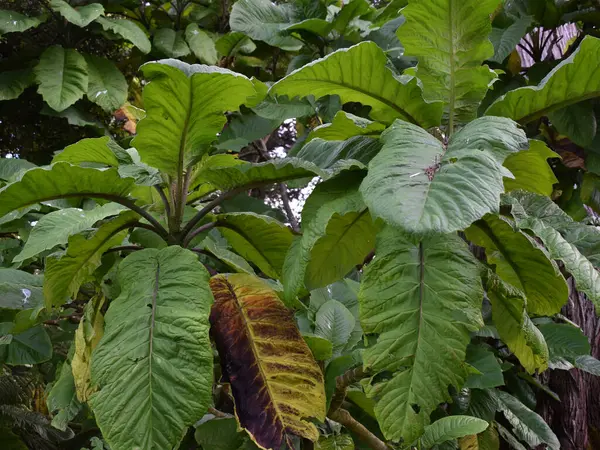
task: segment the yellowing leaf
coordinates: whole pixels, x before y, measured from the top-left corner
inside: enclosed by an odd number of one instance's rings
[[[221,358],[223,380],[231,384],[238,419],[242,428],[247,430],[257,444],[266,449],[278,450],[289,435],[296,435],[315,441],[320,435],[315,425],[306,419],[313,417],[321,421],[325,419],[325,397],[323,375],[296,326],[291,313],[279,299],[276,293],[257,277],[243,274],[213,276],[210,283],[215,299],[210,318],[214,339]]]

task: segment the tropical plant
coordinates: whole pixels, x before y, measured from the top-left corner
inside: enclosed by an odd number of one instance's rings
[[[597,209],[594,170],[562,173],[566,161],[550,149],[559,133],[584,147],[579,158],[592,162],[598,134],[573,122],[573,113],[593,118],[598,94],[600,39],[589,35],[578,39],[538,84],[532,74],[515,89],[514,74],[497,69],[513,66],[518,41],[545,17],[525,1],[426,0],[394,1],[381,8],[356,0],[339,7],[315,1],[276,4],[260,0],[238,0],[227,15],[232,30],[215,41],[196,25],[216,7],[185,2],[144,10],[124,3],[118,13],[150,25],[173,10],[171,25],[153,31],[154,49],[174,58],[144,63],[141,118],[132,141],[101,137],[84,139],[55,154],[50,165],[38,167],[21,158],[0,159],[0,361],[5,367],[0,383],[0,426],[8,449],[43,441],[44,448],[145,449],[195,448],[233,450],[243,448],[422,448],[499,449],[501,441],[512,448],[561,448],[562,442],[537,412],[536,395],[559,398],[542,380],[545,370],[579,370],[598,377],[600,366],[583,331],[560,313],[570,296],[567,280],[600,311],[600,279],[597,271],[600,231],[580,214],[588,205]],[[267,186],[302,186],[315,177],[318,182],[302,207],[299,227],[291,210],[285,216],[261,201],[240,195]],[[120,20],[88,5],[75,9],[54,2],[53,10],[78,27]],[[298,138],[286,157],[274,157],[265,143],[287,119],[297,119]],[[48,389],[44,395],[52,425],[21,384],[19,368]],[[279,50],[256,66],[244,65],[263,44]],[[576,194],[556,187],[584,179]],[[242,149],[256,146],[259,160],[248,160]],[[25,17],[13,32],[42,20]],[[553,26],[566,14],[583,13],[579,7],[561,11]],[[278,65],[287,60],[287,75],[278,80]],[[75,55],[57,47],[46,51]],[[260,68],[252,78],[247,67]]]

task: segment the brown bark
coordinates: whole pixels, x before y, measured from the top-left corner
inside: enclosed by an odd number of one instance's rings
[[[546,395],[542,394],[538,406],[538,411],[544,418],[556,434],[560,442],[562,450],[585,450],[600,449],[600,377],[595,376],[577,369],[573,369],[569,371],[550,370],[543,374],[542,379],[560,398],[561,402],[556,401]],[[576,291],[573,279],[569,278],[568,282],[570,290],[569,302],[563,308],[562,313],[581,328],[590,341],[592,357],[600,358],[600,318],[596,315],[593,305],[584,294]]]

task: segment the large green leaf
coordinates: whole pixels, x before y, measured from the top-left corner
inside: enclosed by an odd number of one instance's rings
[[[548,117],[553,125],[561,135],[566,135],[573,142],[580,146],[585,148],[590,147],[597,132],[597,122],[592,102],[586,102],[576,103],[548,113]]]
[[[250,80],[244,76],[225,69],[200,65],[191,65],[175,60],[163,60],[145,64],[141,69],[150,82],[144,89],[144,104],[147,116],[138,123],[137,134],[132,143],[138,150],[142,161],[167,173],[174,176],[186,169],[204,153],[208,153],[208,146],[214,141],[226,122],[225,112],[237,110],[248,98],[256,94],[254,86]]]
[[[302,147],[296,156],[301,159],[311,162],[323,169],[334,169],[343,165],[352,163],[348,160],[354,160],[357,168],[363,168],[357,163],[362,163],[365,169],[371,159],[378,153],[381,148],[381,144],[378,140],[367,137],[360,136],[356,136],[345,140],[324,140],[320,138],[313,139]]]
[[[29,17],[15,11],[7,10],[0,10],[0,35],[13,32],[22,32],[34,27],[36,27],[44,21],[46,17]]]
[[[233,56],[239,52],[244,53],[251,53],[257,48],[253,41],[241,32],[230,32],[220,37],[215,43],[216,50],[223,56],[226,57]]]
[[[67,243],[70,236],[81,232],[92,227],[97,222],[107,217],[119,214],[125,207],[116,203],[108,203],[90,210],[82,210],[78,208],[70,208],[54,211],[41,217],[31,231],[29,236],[21,253],[14,258],[12,262],[20,262],[37,255],[46,250],[53,248],[58,245],[63,245]]]
[[[80,410],[82,406],[77,398],[73,374],[71,367],[71,361],[73,353],[72,346],[67,358],[63,363],[60,371],[48,394],[46,402],[49,410],[54,416],[52,419],[52,426],[61,430],[65,431],[68,425]]]
[[[222,239],[218,240],[214,238],[209,234],[203,241],[202,243],[205,249],[237,272],[250,274],[254,275],[254,271],[247,261],[237,254],[229,250],[226,244],[221,243]]]
[[[528,408],[513,396],[505,392],[497,390],[495,393],[499,403],[499,411],[501,411],[513,427],[515,434],[533,448],[537,447],[541,444],[546,444],[550,450],[559,450],[561,447],[557,437],[543,419],[533,411]]]
[[[343,103],[358,102],[371,107],[370,115],[372,119],[389,124],[398,118],[414,123],[426,128],[439,124],[442,103],[427,103],[423,100],[421,90],[414,77],[396,77],[388,67],[385,53],[374,42],[364,42],[348,48],[336,51],[293,72],[272,86],[269,93],[275,95],[286,95],[292,98],[297,96],[304,97],[310,94],[317,98],[329,95],[339,95]]]
[[[501,368],[493,352],[484,346],[471,344],[467,349],[466,362],[480,372],[480,374],[471,374],[464,383],[464,387],[469,388],[475,388],[484,389],[504,385],[504,379]]]
[[[100,226],[93,236],[87,239],[80,234],[69,237],[67,252],[60,257],[56,256],[47,257],[44,281],[44,295],[47,309],[64,304],[68,298],[75,295],[81,285],[89,279],[91,275],[101,264],[101,255],[112,246],[119,245],[127,234],[126,229],[134,225],[140,217],[132,211],[126,211],[116,218]]]
[[[11,309],[20,310],[33,308],[36,309],[42,307],[44,302],[42,290],[43,277],[19,270],[8,268],[0,268],[0,309]]]
[[[52,46],[44,51],[41,56],[39,62],[35,68],[35,73],[36,79],[39,84],[38,91],[51,108],[60,112],[72,105],[84,95],[88,89],[88,74],[87,65],[84,57],[75,50],[71,49],[64,49],[60,46]]]
[[[559,64],[542,80],[538,86],[528,86],[510,91],[494,102],[486,111],[486,115],[504,116],[523,123],[531,122],[553,111],[590,98],[600,96],[600,39],[589,36],[586,36],[573,54]]]
[[[429,415],[441,402],[450,401],[449,384],[459,389],[469,374],[464,363],[466,348],[470,340],[470,333],[483,325],[481,314],[482,291],[478,265],[465,243],[457,235],[438,235],[420,242],[407,237],[398,230],[388,227],[378,235],[375,258],[365,270],[359,294],[361,324],[366,334],[378,334],[377,342],[365,350],[363,356],[365,369],[377,374],[365,388],[367,395],[376,401],[375,412],[384,437],[395,440],[402,438],[408,443],[420,436],[429,422]]]
[[[93,21],[104,14],[104,9],[102,5],[98,3],[92,3],[76,8],[72,7],[70,4],[63,0],[50,0],[50,7],[64,17],[69,22],[79,27],[85,27]]]
[[[432,424],[426,427],[425,432],[421,438],[421,445],[426,448],[430,448],[443,442],[459,438],[465,436],[480,433],[487,429],[489,425],[486,421],[474,417],[466,416],[447,416],[436,421]]]
[[[183,31],[178,31],[168,28],[161,28],[155,31],[153,42],[154,47],[168,57],[173,58],[179,58],[190,54],[190,50],[184,38]]]
[[[266,42],[271,45],[285,50],[292,51],[299,50],[302,46],[302,42],[282,32],[294,22],[294,10],[292,4],[285,4],[277,5],[267,0],[240,0],[235,3],[231,11],[230,20],[230,26],[233,32],[242,32],[254,39]]]
[[[246,213],[234,213],[217,215],[217,225],[220,231],[235,251],[245,258],[253,263],[268,276],[274,278],[280,278],[286,252],[291,244],[293,236],[290,230],[284,225],[270,217],[248,212]]]
[[[322,337],[332,343],[333,349],[333,357],[339,356],[347,343],[355,326],[356,319],[352,314],[343,304],[336,300],[328,300],[317,310],[315,318],[315,335]]]
[[[547,346],[543,336],[531,321],[526,311],[526,299],[522,292],[509,285],[496,276],[490,275],[488,279],[487,290],[489,298],[492,304],[492,317],[497,330],[503,341],[516,356],[527,371],[532,373],[538,370],[542,373],[548,366],[549,355]]]
[[[184,431],[204,414],[211,402],[213,370],[212,366],[213,356],[210,343],[208,317],[213,298],[208,285],[208,274],[193,252],[172,246],[162,250],[147,249],[131,254],[119,265],[118,278],[122,291],[118,298],[112,301],[106,314],[104,335],[92,355],[92,382],[100,388],[91,398],[90,403],[103,436],[114,450],[174,448],[182,438]]]
[[[528,147],[524,131],[519,130],[515,122],[502,118],[483,117],[475,120],[453,135],[447,146],[418,126],[398,120],[382,134],[383,149],[370,161],[368,174],[361,186],[361,191],[372,214],[411,233],[427,234],[451,232],[463,229],[487,213],[499,211],[500,194],[504,191],[502,178],[511,174],[501,165],[508,155]]]
[[[120,178],[116,169],[102,170],[74,166],[60,161],[48,167],[31,169],[24,174],[20,180],[8,185],[0,190],[0,217],[13,210],[36,203],[60,198],[79,197],[93,197],[111,199],[126,198],[133,186],[133,178],[126,179]]]
[[[41,324],[21,332],[13,334],[14,323],[8,322],[4,322],[0,324],[0,362],[10,365],[27,365],[38,364],[49,360],[52,356],[52,343],[45,329]]]
[[[36,167],[36,165],[24,159],[14,158],[0,158],[0,181],[10,182],[14,181],[20,178],[20,174],[32,168]]]
[[[508,168],[515,178],[504,178],[504,185],[506,192],[520,189],[548,196],[552,194],[554,184],[559,183],[555,175],[547,160],[551,158],[559,158],[559,155],[549,149],[547,145],[541,141],[531,139],[529,142],[530,146],[529,150],[510,155],[506,159],[504,163],[504,167]]]
[[[537,244],[534,240],[519,230],[513,230],[514,225],[502,217],[487,215],[466,230],[467,238],[474,243],[486,249],[486,256],[488,264],[495,265],[495,271],[502,279],[525,293],[527,300],[527,311],[533,314],[551,316],[559,312],[568,299],[569,291],[565,280],[558,267]]]
[[[204,422],[197,427],[194,435],[197,442],[201,445],[203,450],[257,450],[258,448],[245,431],[238,431],[238,424],[236,418],[215,418],[215,419]]]
[[[116,66],[112,62],[105,58],[89,55],[85,55],[85,59],[87,63],[88,75],[88,80],[87,96],[89,100],[97,104],[107,112],[111,112],[121,107],[126,102],[128,87],[126,79]]]
[[[571,324],[550,322],[538,325],[539,329],[543,334],[548,346],[550,358],[549,365],[551,369],[564,369],[568,370],[576,366],[577,359],[581,356],[590,356],[591,348],[587,336],[583,333],[581,329]]]
[[[334,117],[332,123],[321,125],[312,130],[307,139],[307,142],[313,139],[318,138],[325,140],[345,140],[357,135],[377,138],[385,128],[385,125],[362,118],[343,111],[338,111]]]
[[[230,115],[228,123],[219,137],[219,141],[215,148],[223,150],[239,151],[253,141],[264,138],[280,126],[281,121],[264,118],[252,112],[248,113],[237,113]]]
[[[101,25],[104,30],[113,32],[130,42],[144,53],[146,54],[150,52],[151,48],[151,43],[143,30],[136,24],[132,21],[122,18],[117,18],[109,17],[111,18],[100,17],[95,20]]]
[[[418,63],[416,69],[409,69],[422,81],[425,98],[432,101],[442,101],[451,133],[454,126],[474,119],[477,115],[477,110],[489,87],[497,77],[494,71],[480,64],[494,54],[494,49],[488,38],[491,31],[490,16],[497,7],[499,0],[411,0],[408,6],[401,11],[407,22],[397,30],[398,37],[404,47],[404,55],[417,57]]]
[[[596,307],[596,312],[600,315],[600,276],[591,262],[581,254],[576,245],[567,241],[555,227],[557,224],[559,229],[564,225],[565,219],[560,215],[565,213],[547,197],[521,192],[515,192],[508,195],[506,200],[512,207],[511,212],[519,228],[531,230],[544,244],[552,258],[562,261],[567,271],[574,277],[577,289],[586,294]],[[561,212],[556,214],[557,210]]]
[[[196,24],[192,23],[186,27],[185,36],[189,47],[197,58],[203,63],[211,65],[216,64],[218,60],[217,52],[215,44],[208,34],[203,31]]]
[[[488,60],[501,64],[512,52],[516,50],[517,46],[521,40],[526,34],[533,21],[533,17],[525,15],[516,19],[512,24],[505,28],[493,28],[490,35],[490,39],[494,47],[494,55]]]
[[[112,150],[117,145],[108,136],[97,138],[86,138],[68,146],[62,151],[54,156],[52,162],[66,162],[77,165],[83,163],[95,163],[112,167],[118,167],[120,162],[116,152]]]
[[[11,100],[19,97],[27,87],[29,87],[34,81],[33,71],[29,69],[9,71],[0,73],[0,101],[5,100]]]

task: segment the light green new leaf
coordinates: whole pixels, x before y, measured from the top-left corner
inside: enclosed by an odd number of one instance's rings
[[[52,343],[44,327],[40,325],[33,327],[19,333],[12,334],[14,324],[10,322],[2,322],[0,326],[0,362],[10,365],[17,365],[38,364],[49,360],[52,356]]]
[[[325,140],[344,140],[356,136],[365,136],[377,138],[385,128],[384,124],[368,120],[343,111],[338,111],[334,117],[332,123],[321,125],[312,130],[307,138],[307,142],[313,139],[318,138]]]
[[[499,211],[500,195],[504,190],[503,176],[510,176],[510,172],[501,165],[507,156],[527,147],[528,143],[524,132],[518,128],[515,122],[502,118],[483,117],[475,120],[453,135],[446,148],[440,141],[420,127],[398,120],[382,134],[383,149],[370,161],[368,174],[361,186],[361,192],[372,214],[411,233],[425,235],[435,233],[446,233],[463,229],[487,213]]]
[[[270,45],[289,51],[294,51],[298,50],[303,46],[302,42],[284,33],[285,29],[295,22],[294,17],[294,9],[292,4],[283,4],[277,5],[267,0],[239,0],[233,6],[230,17],[230,26],[233,32],[241,32],[256,40],[264,41]]]
[[[119,160],[114,149],[118,145],[108,137],[104,136],[99,138],[86,138],[68,146],[53,158],[52,163],[61,162],[65,162],[76,165],[83,163],[95,163],[113,167],[119,167]]]
[[[533,194],[521,192],[515,192],[508,195],[506,200],[512,207],[511,213],[515,219],[518,228],[531,230],[543,243],[548,250],[551,258],[563,261],[566,270],[575,278],[577,290],[584,292],[596,307],[596,312],[600,315],[600,276],[591,262],[581,254],[576,245],[566,240],[554,226],[558,224],[559,230],[564,224],[564,218],[559,214],[551,215],[557,210],[564,214],[560,209],[550,198]]]
[[[102,15],[104,15],[104,9],[102,5],[98,3],[93,3],[75,8],[65,1],[63,0],[50,0],[50,7],[64,17],[69,22],[79,27],[85,27]]]
[[[87,96],[89,100],[95,103],[109,113],[121,107],[126,102],[127,98],[128,87],[126,79],[117,67],[112,62],[105,58],[89,55],[85,55],[85,59],[87,63],[88,75],[88,81]]]
[[[44,22],[46,18],[44,16],[38,17],[29,17],[15,11],[7,10],[0,10],[0,36],[3,34],[15,32],[22,32],[39,25]]]
[[[548,147],[544,142],[531,139],[529,142],[529,150],[516,153],[508,156],[503,164],[513,175],[515,179],[507,178],[504,179],[504,186],[506,192],[522,189],[527,191],[536,193],[547,196],[551,195],[553,191],[553,185],[559,182],[547,161],[550,158],[559,158],[559,155],[552,151]]]
[[[178,58],[184,56],[189,55],[190,50],[184,38],[182,31],[178,31],[168,28],[161,28],[156,31],[154,35],[153,43],[156,48],[165,55],[172,58]]]
[[[63,245],[67,243],[71,235],[77,234],[90,228],[97,222],[107,217],[119,214],[125,207],[116,203],[108,203],[90,210],[84,210],[77,208],[70,208],[54,211],[41,217],[31,231],[29,236],[21,253],[14,258],[12,262],[21,262],[29,258],[33,257],[46,250],[53,248],[58,245]]]
[[[600,39],[589,36],[586,36],[573,54],[559,64],[542,80],[538,86],[529,86],[512,90],[498,99],[484,113],[488,115],[508,117],[521,123],[528,123],[548,114],[548,113],[575,103],[600,95]]]
[[[557,437],[543,419],[543,418],[528,408],[513,396],[503,391],[496,390],[495,395],[498,400],[499,406],[498,410],[502,412],[508,421],[510,422],[517,437],[525,442],[533,448],[545,443],[550,450],[559,450],[561,447]]]
[[[534,17],[525,15],[515,20],[512,24],[505,28],[493,28],[490,35],[490,39],[494,47],[494,55],[489,60],[500,64],[514,51],[521,40],[526,34],[533,21]]]
[[[48,167],[31,169],[24,173],[20,180],[6,186],[0,190],[0,218],[11,211],[36,203],[60,198],[79,197],[91,197],[111,199],[126,198],[133,187],[134,181],[130,178],[125,179],[120,178],[116,169],[102,170],[75,166],[61,162]]]
[[[568,299],[569,290],[565,280],[558,267],[538,245],[534,240],[519,230],[515,231],[512,224],[502,217],[487,215],[466,230],[467,238],[477,245],[486,249],[487,263],[497,266],[495,271],[501,279],[524,292],[527,298],[527,309],[530,314],[551,316],[559,312]]]
[[[468,122],[477,116],[477,110],[489,87],[498,76],[489,67],[481,65],[483,61],[491,57],[495,52],[488,38],[491,31],[490,16],[497,7],[499,0],[411,0],[408,6],[401,11],[407,22],[398,29],[397,35],[404,48],[404,55],[417,57],[418,63],[416,68],[408,71],[416,75],[422,83],[426,100],[443,102],[445,116],[451,132],[455,125]]]
[[[254,86],[250,80],[244,76],[225,69],[202,65],[189,65],[177,60],[163,60],[145,64],[141,69],[150,82],[144,89],[144,103],[147,116],[138,123],[137,134],[132,143],[139,153],[143,162],[174,176],[186,169],[204,153],[208,153],[208,145],[215,141],[226,122],[225,112],[238,110],[240,106],[256,93]]]
[[[488,428],[489,423],[481,419],[475,417],[458,415],[456,416],[450,416],[441,418],[425,428],[425,432],[421,438],[421,445],[426,448],[430,448],[443,442],[459,438],[465,436],[481,433]]]
[[[210,36],[198,27],[195,23],[192,23],[187,26],[185,33],[185,37],[190,48],[196,57],[203,63],[213,65],[217,63],[218,59],[217,51],[214,43]]]
[[[252,53],[256,48],[256,46],[252,40],[242,32],[229,32],[218,39],[215,44],[215,48],[222,56],[227,57],[233,56],[239,52],[246,54]]]
[[[64,110],[72,105],[84,95],[88,89],[88,73],[86,61],[82,55],[75,50],[71,49],[64,49],[60,46],[52,46],[43,52],[37,65],[34,70],[37,82],[39,83],[38,91],[51,108],[59,112]]]
[[[384,436],[392,440],[403,438],[406,443],[412,442],[422,434],[429,421],[430,414],[441,402],[450,401],[449,385],[460,388],[469,374],[464,359],[471,332],[482,327],[481,306],[483,295],[478,265],[465,243],[456,235],[438,235],[420,242],[408,238],[399,230],[388,227],[378,234],[375,259],[366,266],[359,294],[361,324],[366,334],[378,334],[377,342],[363,351],[364,367],[374,374],[393,374],[382,380],[375,376],[365,388],[367,395],[376,400],[375,413]]]
[[[292,242],[293,236],[290,230],[284,225],[270,217],[248,212],[246,213],[233,213],[216,215],[217,227],[235,251],[244,258],[253,263],[267,276],[277,279],[281,277],[285,256]]]
[[[421,89],[414,77],[396,77],[387,66],[387,58],[383,50],[372,42],[364,42],[348,48],[336,51],[293,72],[272,86],[269,93],[273,95],[286,95],[290,98],[312,95],[317,99],[327,95],[339,95],[342,103],[358,102],[371,107],[370,115],[372,119],[388,124],[399,118],[427,128],[440,124],[441,103],[427,103],[423,100]]]
[[[213,358],[209,337],[208,316],[213,299],[208,283],[208,274],[193,252],[174,246],[161,250],[147,249],[131,254],[119,265],[118,278],[122,292],[111,304],[106,314],[104,335],[92,355],[92,382],[100,388],[91,398],[90,403],[102,434],[113,450],[148,449],[165,449],[175,447],[182,438],[184,430],[203,416],[212,400]]]
[[[67,253],[59,257],[53,256],[47,258],[44,282],[44,294],[47,309],[64,304],[70,296],[75,296],[81,285],[89,279],[91,275],[101,264],[101,255],[111,247],[118,245],[122,242],[127,233],[126,228],[133,226],[140,217],[132,211],[126,211],[116,218],[100,226],[94,235],[88,239],[79,234],[69,237]]]
[[[132,21],[122,18],[110,18],[100,17],[95,20],[101,25],[104,30],[113,32],[129,42],[146,54],[150,52],[151,48],[151,43],[143,30],[136,24]]]
[[[317,310],[315,318],[315,335],[322,337],[332,343],[333,347],[333,357],[339,356],[347,343],[355,326],[356,319],[348,309],[341,303],[336,300],[329,300]]]
[[[0,73],[0,101],[16,99],[23,93],[26,88],[33,84],[34,80],[33,72],[29,69],[24,69],[22,70],[9,71]]]
[[[549,355],[548,348],[543,336],[531,321],[526,311],[526,300],[522,292],[509,285],[493,274],[488,279],[487,293],[492,305],[492,317],[497,330],[502,340],[515,355],[526,370],[530,373],[537,371],[542,372],[548,367]]]

